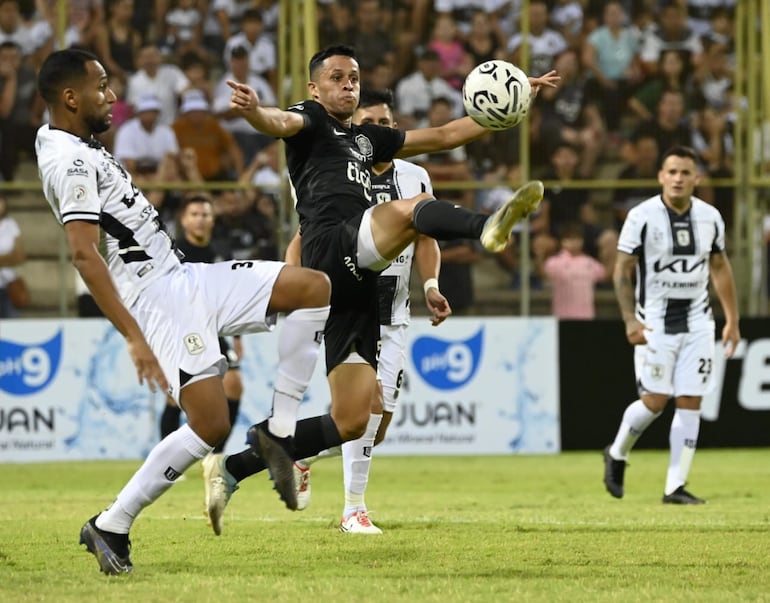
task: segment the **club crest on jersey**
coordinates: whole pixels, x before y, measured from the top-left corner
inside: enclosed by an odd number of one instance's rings
[[[676,236],[678,245],[682,247],[686,247],[690,245],[690,234],[689,230],[683,229],[678,229],[676,232]]]
[[[82,201],[86,199],[87,193],[86,188],[80,185],[76,185],[78,186],[73,187],[73,196],[76,201]]]
[[[355,142],[361,154],[367,159],[373,157],[373,148],[372,144],[368,138],[364,134],[360,134],[355,137]]]
[[[206,348],[200,335],[196,333],[192,333],[184,336],[184,344],[188,351],[192,355],[196,355],[202,353]]]
[[[650,374],[651,378],[657,380],[661,380],[664,374],[664,370],[662,365],[650,365]]]

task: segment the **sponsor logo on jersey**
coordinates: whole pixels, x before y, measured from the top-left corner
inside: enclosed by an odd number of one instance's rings
[[[654,263],[653,267],[656,273],[664,272],[681,273],[691,273],[706,266],[706,258],[703,258],[691,265],[686,258],[680,258],[674,260],[669,263],[664,263],[660,260],[658,260]],[[689,238],[689,233],[686,234]]]
[[[362,185],[363,193],[368,202],[372,202],[371,187],[371,177],[368,170],[361,170],[357,162],[348,161],[346,175],[349,181],[360,184]]]
[[[411,352],[413,363],[422,379],[434,388],[445,390],[451,390],[459,388],[468,383],[475,374],[480,364],[483,341],[483,328],[467,339],[460,341],[448,341],[429,336],[419,337],[412,346]]]
[[[362,279],[361,275],[358,273],[357,268],[355,263],[350,256],[345,256],[343,260],[346,266],[351,273],[355,278],[359,283]]]
[[[62,332],[60,329],[52,338],[44,342],[33,344],[24,344],[0,339],[0,391],[16,395],[28,395],[36,393],[47,387],[55,377],[59,369],[62,355]]]
[[[188,351],[192,355],[197,355],[203,352],[206,348],[201,336],[196,333],[192,333],[184,336],[184,344]]]

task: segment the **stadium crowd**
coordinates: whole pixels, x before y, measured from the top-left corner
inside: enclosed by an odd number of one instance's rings
[[[87,48],[101,58],[118,99],[113,111],[113,126],[103,141],[147,191],[153,183],[242,182],[254,185],[247,190],[215,189],[216,239],[228,247],[234,257],[274,258],[278,255],[277,228],[289,228],[277,222],[275,191],[280,179],[277,142],[256,132],[230,110],[227,78],[250,84],[265,104],[276,104],[279,0],[68,0],[67,27],[58,42],[56,0],[0,0],[0,175],[5,182],[14,180],[20,161],[32,157],[36,129],[45,121],[44,106],[35,89],[36,71],[45,57],[60,46]],[[629,209],[659,190],[655,188],[620,188],[602,196],[569,183],[601,177],[624,179],[655,179],[661,153],[676,143],[695,148],[702,173],[717,177],[731,176],[733,157],[734,0],[530,0],[529,5],[529,65],[520,65],[533,76],[555,68],[563,78],[559,89],[544,90],[534,105],[528,132],[534,175],[565,186],[548,186],[541,212],[530,221],[536,287],[548,282],[547,260],[560,252],[560,240],[582,230],[583,251],[606,268],[614,261],[617,233]],[[399,128],[442,124],[463,113],[461,90],[464,78],[475,65],[493,58],[522,64],[521,0],[318,0],[319,45],[346,43],[356,48],[365,88],[394,90]],[[500,186],[471,190],[442,189],[442,180],[519,181],[519,137],[525,133],[519,129],[492,133],[462,149],[419,157],[443,199],[491,212],[512,193]],[[171,230],[184,192],[165,187],[151,194]],[[696,194],[719,208],[729,226],[732,216],[732,190],[700,187]],[[516,241],[495,258],[497,267],[510,273],[511,286],[517,286]],[[474,263],[483,252],[470,248]]]

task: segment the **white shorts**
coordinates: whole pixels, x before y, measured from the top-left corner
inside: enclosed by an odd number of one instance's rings
[[[249,260],[223,262],[214,264],[186,263],[163,278],[157,280],[145,289],[130,309],[158,360],[170,387],[169,393],[178,403],[181,387],[213,374],[225,375],[227,363],[220,350],[218,336],[269,331],[274,327],[276,317],[266,315],[274,284],[285,263],[281,262]]]
[[[381,326],[381,342],[378,360],[377,379],[382,383],[383,391],[383,410],[393,413],[396,407],[404,372],[406,354],[405,350],[406,342],[406,325],[397,325],[393,326]]]
[[[357,266],[375,271],[383,270],[391,264],[392,260],[388,260],[382,257],[375,244],[371,227],[371,217],[374,207],[371,207],[364,211],[360,224],[357,239]]]
[[[637,382],[641,393],[660,394],[671,396],[702,396],[710,392],[713,386],[712,371],[715,349],[715,332],[712,327],[710,330],[701,330],[696,332],[671,335],[652,331],[644,331],[648,344],[635,347],[634,359]]]

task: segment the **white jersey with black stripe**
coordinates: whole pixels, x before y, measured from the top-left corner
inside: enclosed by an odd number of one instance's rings
[[[410,319],[409,296],[409,287],[414,250],[414,244],[410,244],[380,275],[378,282],[378,291],[380,307],[380,322],[384,325],[407,325]],[[379,175],[372,175],[372,193],[376,202],[380,203],[412,197],[423,192],[434,194],[428,172],[422,167],[410,162],[394,158],[393,167]]]
[[[172,240],[166,232],[156,210],[136,186],[120,163],[95,140],[88,141],[63,130],[52,128],[47,124],[38,129],[36,141],[37,161],[44,194],[57,220],[63,225],[71,221],[84,221],[100,225],[105,232],[106,258],[113,280],[124,303],[130,307],[143,289],[161,275],[180,265]]]
[[[690,209],[679,215],[665,204],[659,194],[636,206],[630,211],[620,233],[618,251],[638,256],[636,291],[636,313],[639,320],[649,327],[659,332],[673,334],[713,328],[708,289],[710,276],[709,259],[712,254],[724,252],[725,246],[725,225],[718,209],[693,196]]]

